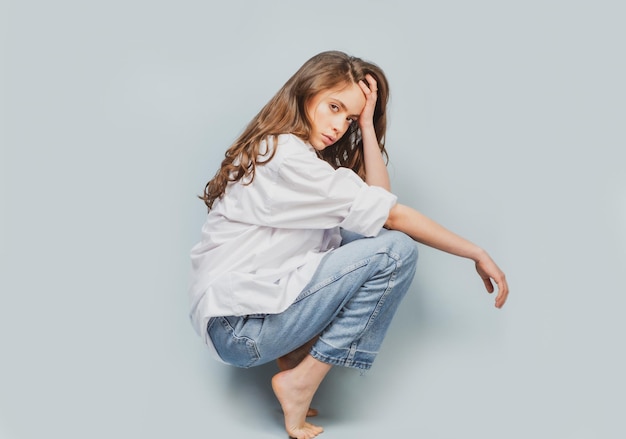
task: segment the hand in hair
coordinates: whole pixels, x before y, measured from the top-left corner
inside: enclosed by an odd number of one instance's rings
[[[364,108],[360,115],[358,122],[362,132],[363,131],[371,127],[373,128],[373,118],[377,100],[377,83],[373,76],[369,74],[366,74],[367,84],[362,80],[359,81],[359,85],[363,92],[366,98],[366,103]]]
[[[361,132],[363,144],[363,153],[366,177],[365,180],[368,184],[378,186],[390,191],[391,190],[390,183],[385,161],[381,153],[381,150],[375,130],[373,118],[378,96],[377,80],[370,74],[366,74],[367,85],[362,79],[358,83],[366,98],[366,102],[358,121]]]

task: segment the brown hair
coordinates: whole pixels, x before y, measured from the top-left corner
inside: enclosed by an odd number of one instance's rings
[[[386,108],[389,97],[388,82],[382,70],[376,65],[338,51],[328,51],[316,55],[307,61],[285,84],[251,121],[240,136],[226,152],[220,168],[212,180],[207,183],[202,198],[210,211],[215,200],[222,197],[229,182],[244,178],[247,183],[251,182],[254,176],[256,166],[266,163],[272,159],[275,149],[269,149],[262,154],[260,152],[261,141],[274,136],[274,145],[279,134],[291,133],[307,141],[310,133],[310,125],[305,107],[309,100],[318,93],[337,87],[345,83],[358,83],[361,79],[367,84],[365,74],[371,74],[377,82],[378,96],[373,118],[374,126],[381,153],[387,158],[384,142],[386,130]],[[346,167],[351,169],[364,179],[365,173],[361,135],[358,123],[353,123],[350,128],[338,141],[317,154],[334,167]]]

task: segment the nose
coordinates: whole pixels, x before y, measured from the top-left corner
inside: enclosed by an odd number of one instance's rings
[[[336,132],[337,137],[341,137],[347,130],[349,123],[345,117],[343,116],[338,116],[334,118],[333,119],[332,129]]]

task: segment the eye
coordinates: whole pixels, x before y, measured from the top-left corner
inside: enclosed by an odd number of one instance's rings
[[[338,112],[340,109],[338,105],[334,104],[333,105],[331,102],[330,107],[333,112]]]
[[[352,117],[348,117],[347,120],[349,123],[350,124],[354,124],[352,123],[356,122],[356,118]]]

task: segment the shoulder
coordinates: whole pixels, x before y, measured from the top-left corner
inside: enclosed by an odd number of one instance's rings
[[[318,166],[326,163],[318,157],[313,147],[300,138],[292,134],[282,134],[276,137],[268,137],[262,144],[260,150],[261,155],[258,157],[272,157],[264,167],[268,166],[268,170],[272,170],[277,171],[285,166],[296,166],[300,167],[304,164],[312,166]]]
[[[277,137],[276,148],[277,148],[276,153],[285,156],[302,154],[318,158],[312,146],[300,138],[292,134],[282,134]],[[270,148],[274,147],[273,144]]]

